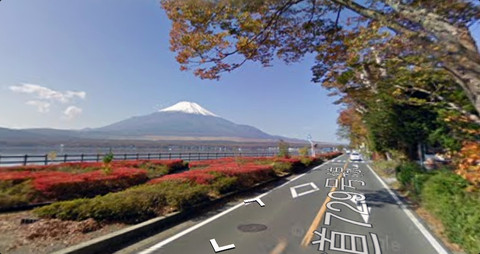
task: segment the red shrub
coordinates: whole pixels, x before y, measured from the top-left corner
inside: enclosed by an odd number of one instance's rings
[[[214,159],[197,161],[193,161],[189,162],[189,166],[190,168],[197,167],[203,167],[215,164],[225,164],[235,162],[235,158],[233,157],[224,157],[226,158]]]
[[[56,169],[63,167],[77,168],[79,169],[92,168],[96,168],[100,169],[103,165],[103,163],[99,162],[69,162],[65,163],[55,164],[49,165],[49,166]]]
[[[65,172],[45,171],[38,172],[22,171],[15,171],[11,172],[0,172],[0,180],[6,180],[21,181],[29,179],[34,179],[48,177],[67,177],[71,174]]]
[[[110,174],[106,174],[101,170],[89,172],[81,174],[72,174],[60,172],[53,172],[58,173],[42,177],[35,178],[33,182],[34,188],[42,193],[47,197],[62,200],[83,197],[90,197],[124,189],[134,185],[138,185],[147,181],[146,171],[142,170],[127,168],[115,168]]]
[[[124,167],[135,168],[139,168],[146,165],[164,165],[168,167],[170,169],[174,169],[183,167],[183,160],[179,159],[174,159],[172,160],[138,160],[120,161],[116,161],[112,162],[113,167],[114,166]]]
[[[176,174],[172,174],[161,177],[150,181],[149,183],[153,183],[151,184],[162,182],[168,180],[174,180],[187,181],[194,182],[198,184],[210,184],[215,178],[215,176],[209,173],[204,171],[197,170],[195,171],[188,171]]]
[[[14,166],[4,167],[0,167],[0,172],[6,172],[23,171],[42,171],[49,170],[50,168],[50,166],[38,165],[28,165],[24,166]]]
[[[8,172],[0,172],[0,180],[5,180],[5,181],[9,180],[18,181],[26,180],[27,179],[32,178],[32,173],[29,171],[14,171],[10,172],[6,171]]]

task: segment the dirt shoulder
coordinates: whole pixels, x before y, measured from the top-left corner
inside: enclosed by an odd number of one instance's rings
[[[92,239],[102,236],[129,226],[129,225],[117,223],[111,224],[101,224],[91,219],[83,221],[63,221],[56,219],[42,219],[33,223],[27,224],[21,224],[22,219],[35,219],[36,217],[29,211],[0,214],[0,249],[0,253],[25,254],[38,254],[49,253]]]

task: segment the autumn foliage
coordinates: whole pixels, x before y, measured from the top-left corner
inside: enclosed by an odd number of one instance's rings
[[[47,176],[35,178],[33,181],[33,187],[48,198],[63,200],[84,197],[92,197],[125,189],[131,186],[137,185],[146,182],[148,179],[146,174],[146,170],[142,170],[129,168],[114,168],[109,174],[105,174],[102,170],[93,171],[81,174],[70,174],[66,175],[62,172],[55,172],[58,174],[51,174]]]
[[[185,167],[183,160],[139,160],[137,161],[115,161],[111,163],[111,170],[105,171],[103,168],[103,163],[89,162],[76,162],[46,165],[34,165],[7,167],[0,168],[0,183],[2,188],[15,188],[15,186],[26,185],[31,187],[28,196],[31,202],[38,202],[70,199],[84,197],[90,197],[123,190],[127,188],[147,182],[149,178],[158,177],[175,171]],[[0,208],[6,203],[10,204],[11,202],[3,202],[0,198]],[[8,199],[11,200],[13,196],[9,195]]]
[[[465,143],[459,154],[459,160],[458,167],[456,173],[460,175],[470,182],[480,188],[480,142],[468,142],[470,143]]]
[[[0,195],[0,209],[12,206],[49,201],[69,200],[79,198],[89,198],[110,193],[120,192],[131,187],[145,183],[156,184],[175,181],[179,184],[189,184],[207,186],[215,186],[219,194],[236,189],[248,188],[256,184],[292,173],[305,168],[314,162],[329,159],[339,154],[337,153],[319,154],[317,158],[305,157],[293,157],[289,158],[277,157],[231,157],[212,160],[194,161],[189,163],[189,170],[179,172],[177,171],[188,169],[182,160],[147,160],[125,161],[114,161],[110,163],[110,168],[107,172],[103,167],[103,163],[91,163],[85,162],[65,163],[42,166],[34,165],[7,167],[0,168],[0,192],[10,193],[15,188],[22,188],[22,193],[18,193],[18,197],[10,194],[3,200]]]

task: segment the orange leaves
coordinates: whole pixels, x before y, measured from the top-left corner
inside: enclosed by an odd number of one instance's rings
[[[480,142],[469,142],[465,143],[458,155],[459,159],[458,167],[456,173],[460,175],[470,182],[480,188]]]

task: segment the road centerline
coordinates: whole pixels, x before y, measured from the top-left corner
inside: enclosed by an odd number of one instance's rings
[[[326,204],[332,199],[327,195],[327,196],[319,211],[313,221],[306,233],[301,243],[301,246],[306,247],[308,246],[312,239],[314,234],[313,233],[320,224],[321,221],[325,213],[327,208]],[[343,171],[345,171],[348,164],[348,160],[344,166],[337,179],[338,181],[343,175]],[[329,192],[333,192],[336,190],[336,186],[335,186],[331,188]]]

